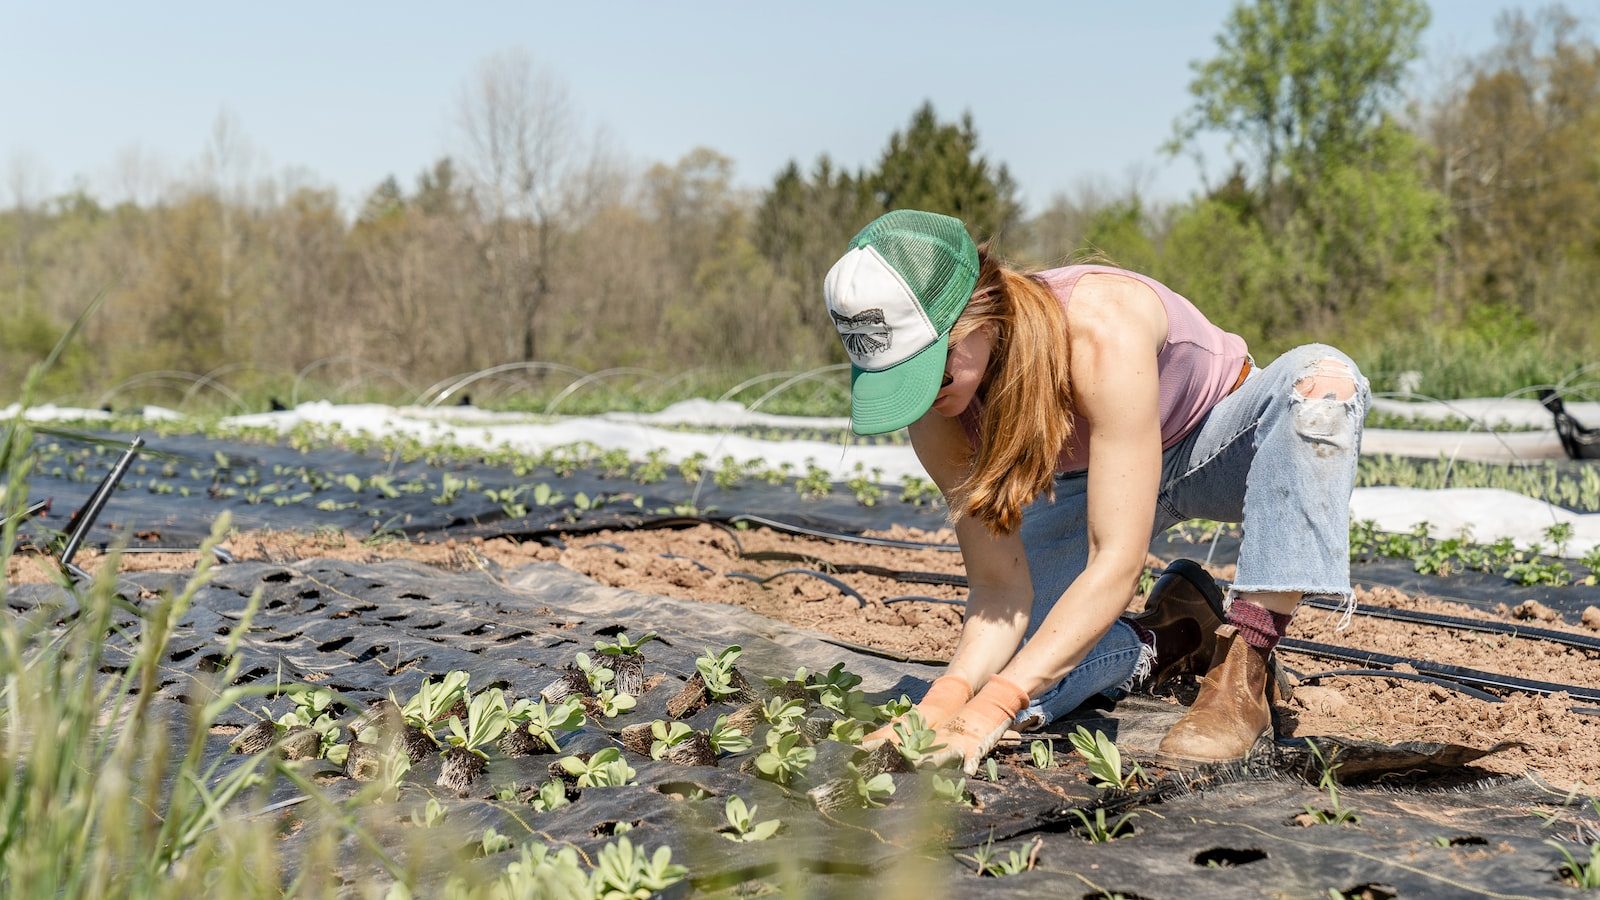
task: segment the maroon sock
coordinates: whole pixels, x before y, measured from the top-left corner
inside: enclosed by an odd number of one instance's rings
[[[1293,615],[1274,613],[1253,602],[1236,598],[1229,609],[1226,618],[1227,623],[1233,625],[1249,646],[1271,651],[1285,634]]]

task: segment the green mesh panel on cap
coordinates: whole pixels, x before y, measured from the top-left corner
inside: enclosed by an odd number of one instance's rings
[[[940,335],[948,333],[968,301],[977,280],[978,264],[977,248],[961,221],[952,217],[916,210],[898,210],[884,214],[866,226],[850,243],[851,249],[871,245],[902,276],[927,312],[930,320]]]

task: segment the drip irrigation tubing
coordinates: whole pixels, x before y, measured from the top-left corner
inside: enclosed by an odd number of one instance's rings
[[[891,547],[903,549],[934,550],[945,552],[961,552],[958,544],[909,541],[833,532],[784,522],[750,514],[738,514],[727,519],[728,523],[748,522],[786,533],[834,541]]]
[[[1422,673],[1485,689],[1547,695],[1564,692],[1574,699],[1600,704],[1600,688],[1534,680],[1423,660],[1288,638],[1284,638],[1278,645],[1280,649],[1326,659],[1355,664],[1360,667],[1392,667],[1406,665]]]
[[[800,575],[815,578],[829,584],[856,601],[859,609],[868,606],[865,597],[848,584],[826,573],[810,569],[792,568],[767,576],[761,576],[743,572],[728,572],[725,577],[745,579],[763,585],[775,579],[791,575]]]
[[[888,606],[900,602],[922,602],[964,607],[967,601],[911,594],[892,597],[881,600],[882,605]]]
[[[1334,677],[1377,677],[1407,680],[1434,685],[1485,702],[1496,704],[1505,703],[1504,699],[1488,692],[1441,677],[1419,673],[1402,672],[1387,669],[1353,668],[1332,670],[1305,675],[1295,674],[1301,684],[1313,684],[1321,680]]]
[[[1505,635],[1518,638],[1546,641],[1585,650],[1600,652],[1600,638],[1536,627],[1531,627],[1443,614],[1375,606],[1358,606],[1356,614],[1417,624]],[[1341,604],[1317,598],[1305,598],[1302,602],[1309,607],[1339,612]]]
[[[908,583],[966,587],[968,582],[964,576],[945,573],[899,570],[868,564],[837,564],[813,555],[781,551],[757,551],[741,554],[742,558],[754,561],[774,561],[797,562],[839,573],[871,575]]]

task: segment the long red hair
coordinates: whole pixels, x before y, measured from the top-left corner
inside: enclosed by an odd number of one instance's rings
[[[984,246],[979,248],[980,273],[969,303],[951,330],[950,343],[955,344],[978,329],[987,328],[992,339],[991,355],[981,383],[986,386],[977,446],[968,475],[951,494],[951,520],[971,515],[997,534],[1012,534],[1020,526],[1023,508],[1042,494],[1052,497],[1058,455],[1074,437],[1065,310],[1053,291],[1038,277],[1007,267]]]

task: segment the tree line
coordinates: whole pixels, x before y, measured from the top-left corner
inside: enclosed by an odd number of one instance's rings
[[[138,373],[168,370],[281,383],[320,361],[328,373],[388,370],[414,384],[510,361],[545,359],[588,370],[630,366],[670,372],[697,365],[733,372],[807,368],[844,359],[819,299],[821,280],[848,237],[882,210],[911,207],[956,214],[1004,255],[1032,267],[1096,258],[1152,274],[1192,299],[1216,322],[1245,336],[1259,360],[1307,339],[1342,345],[1387,389],[1406,368],[1422,371],[1424,392],[1505,390],[1558,376],[1598,355],[1600,275],[1600,46],[1562,6],[1500,17],[1497,41],[1426,96],[1405,89],[1429,15],[1421,0],[1254,0],[1238,3],[1222,26],[1211,55],[1194,63],[1190,110],[1174,125],[1170,153],[1197,153],[1205,134],[1228,137],[1227,175],[1181,203],[1152,203],[1134,184],[1116,191],[1088,185],[1026,213],[1005,164],[986,153],[971,115],[947,119],[929,102],[891,134],[873,166],[852,170],[826,158],[788,164],[763,190],[739,189],[732,160],[707,147],[642,169],[625,164],[585,122],[558,79],[517,52],[488,59],[460,94],[457,149],[405,182],[390,176],[349,215],[336,192],[292,177],[255,178],[236,126],[222,118],[193,177],[140,199],[105,204],[84,190],[36,198],[14,172],[10,206],[0,213],[0,377],[15,385],[99,292],[111,294],[47,382],[46,394],[89,396]]]

